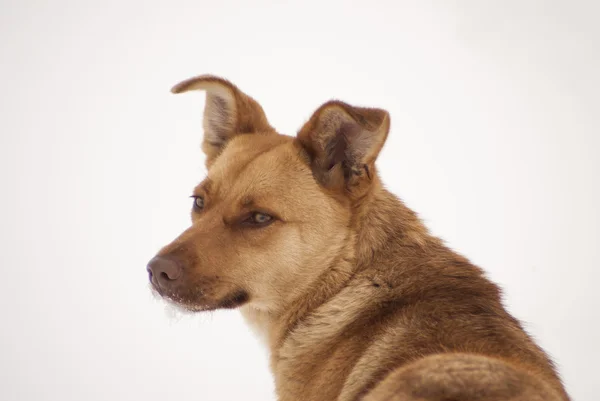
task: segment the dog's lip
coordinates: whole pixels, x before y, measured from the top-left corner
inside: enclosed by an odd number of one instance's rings
[[[167,293],[162,289],[158,286],[157,286],[153,283],[149,283],[149,287],[153,295],[162,299],[173,299],[173,296]]]

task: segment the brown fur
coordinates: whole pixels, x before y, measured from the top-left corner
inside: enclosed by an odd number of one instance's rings
[[[192,311],[238,306],[248,323],[268,344],[278,397],[281,401],[315,400],[364,401],[403,400],[409,401],[524,400],[569,400],[550,360],[502,305],[499,289],[478,268],[430,235],[416,215],[381,185],[374,163],[390,129],[390,117],[384,110],[353,107],[337,100],[322,105],[294,138],[275,133],[258,103],[224,79],[203,75],[183,82],[172,90],[177,93],[193,89],[207,90],[203,149],[207,155],[208,178],[195,188],[194,195],[204,197],[205,209],[192,211],[192,226],[158,253],[177,262],[183,271],[182,277],[157,290],[166,298]],[[247,223],[255,211],[273,216],[271,223],[260,227]]]

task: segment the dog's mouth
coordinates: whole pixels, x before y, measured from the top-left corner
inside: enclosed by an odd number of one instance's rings
[[[240,288],[238,284],[222,276],[210,275],[200,275],[192,269],[184,269],[178,260],[165,256],[156,256],[148,263],[147,270],[153,293],[159,297],[185,310],[194,312],[221,309],[229,309],[236,308],[248,302],[250,297],[248,292]]]
[[[228,293],[226,296],[215,299],[205,295],[199,290],[192,293],[186,293],[182,294],[168,291],[154,285],[150,284],[151,291],[156,298],[160,298],[165,301],[177,307],[189,312],[197,312],[210,311],[218,309],[235,309],[247,303],[250,298],[248,292],[241,290],[236,290]]]
[[[186,297],[183,297],[177,294],[168,292],[163,289],[159,288],[152,284],[149,284],[150,290],[155,299],[159,299],[173,306],[178,309],[188,312],[198,312],[207,311],[211,308],[203,302],[198,296],[193,300]]]

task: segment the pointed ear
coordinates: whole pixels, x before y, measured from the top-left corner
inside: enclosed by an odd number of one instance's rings
[[[390,126],[389,113],[382,109],[354,107],[339,101],[330,101],[321,106],[301,129],[298,134],[298,139],[309,154],[314,175],[325,187],[344,187],[349,190],[359,192],[359,188],[366,188],[373,178],[375,161],[386,140]]]
[[[268,121],[262,108],[254,99],[240,91],[237,87],[225,79],[209,75],[202,75],[181,82],[173,87],[171,91],[176,94],[194,90],[206,90],[206,97],[203,122],[204,134],[202,148],[206,156],[206,164],[208,168],[224,148],[229,140],[235,136],[241,134],[274,132]]]

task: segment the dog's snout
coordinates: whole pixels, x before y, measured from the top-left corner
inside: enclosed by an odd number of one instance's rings
[[[182,270],[178,263],[174,260],[166,257],[156,256],[148,263],[147,268],[150,280],[155,287],[159,288],[168,289],[178,280],[182,273]]]

